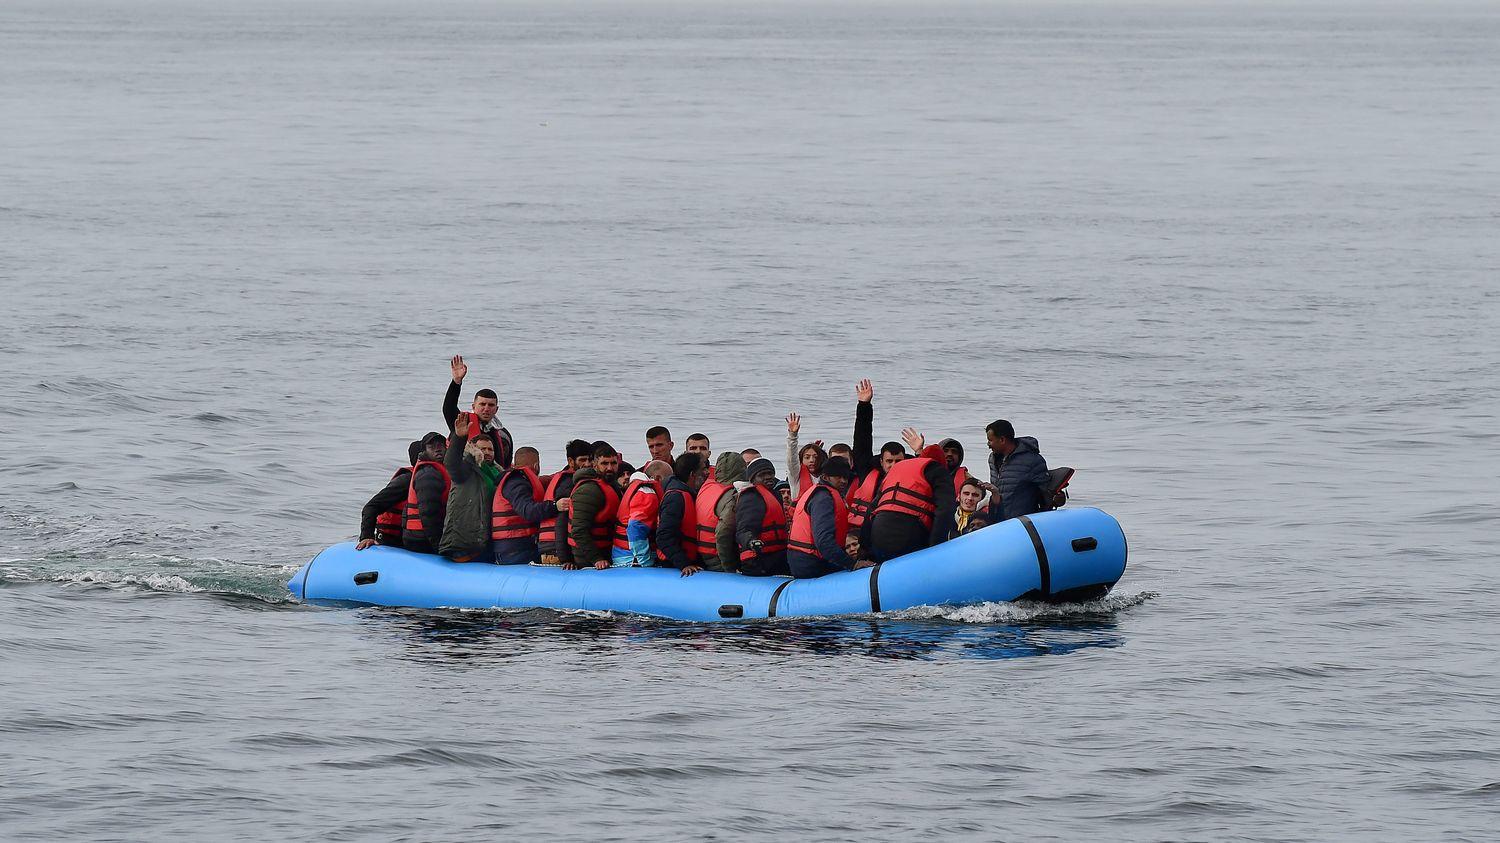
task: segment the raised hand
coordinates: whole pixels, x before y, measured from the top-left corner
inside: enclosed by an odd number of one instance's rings
[[[450,359],[450,364],[452,375],[452,380],[456,383],[462,383],[467,374],[468,368],[461,356],[456,355]]]
[[[913,427],[909,427],[902,430],[903,440],[911,447],[914,452],[920,453],[925,444],[925,437]]]
[[[867,402],[871,400],[873,396],[873,387],[870,379],[864,379],[857,384],[856,389],[856,396],[858,401],[863,402]]]
[[[469,413],[461,413],[454,419],[454,432],[456,436],[461,439],[468,436],[470,428]]]
[[[795,413],[791,413],[786,418],[787,429],[789,434],[795,435],[799,433],[800,429],[800,416]]]

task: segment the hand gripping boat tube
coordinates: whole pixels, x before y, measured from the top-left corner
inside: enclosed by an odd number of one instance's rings
[[[1012,519],[871,568],[800,580],[783,577],[753,577],[705,571],[687,578],[669,567],[566,571],[559,568],[450,562],[442,557],[377,546],[358,552],[350,542],[329,547],[300,569],[287,584],[294,597],[304,600],[426,608],[542,608],[611,611],[697,621],[725,619],[860,614],[931,605],[959,605],[1029,599],[1059,602],[1099,598],[1123,575],[1127,553],[1125,537],[1116,519],[1095,508],[1069,508]]]

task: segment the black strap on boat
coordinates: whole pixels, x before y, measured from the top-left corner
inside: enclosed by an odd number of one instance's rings
[[[871,608],[871,613],[881,613],[881,606],[878,585],[878,581],[881,564],[879,562],[871,568],[869,584]]]
[[[779,585],[773,593],[770,599],[767,613],[767,617],[775,617],[777,604],[780,594],[795,580],[788,578]]]
[[[1040,586],[1039,590],[1042,598],[1051,594],[1050,568],[1046,551],[1042,540],[1032,521],[1026,516],[1018,516],[1018,520],[1022,522],[1030,537],[1037,555],[1040,577]]]

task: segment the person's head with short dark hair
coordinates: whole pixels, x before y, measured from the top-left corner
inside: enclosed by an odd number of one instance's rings
[[[960,489],[957,498],[958,506],[961,511],[970,512],[975,512],[984,496],[984,490],[977,479],[972,476],[965,480]]]
[[[636,468],[627,461],[621,460],[618,466],[618,470],[614,476],[614,482],[622,490],[629,485],[631,475],[636,472]]]
[[[693,433],[686,439],[686,451],[692,453],[698,454],[702,459],[705,465],[709,464],[712,458],[711,453],[710,441],[707,435],[700,433]]]
[[[989,526],[989,522],[986,516],[981,512],[977,512],[971,516],[963,534],[967,534],[983,528]]]
[[[493,420],[498,410],[498,395],[493,389],[483,388],[476,391],[472,404],[472,410],[481,422],[487,423]]]
[[[421,459],[434,462],[441,462],[444,458],[449,444],[447,438],[438,432],[430,432],[422,438],[420,455]]]
[[[673,476],[696,492],[706,479],[708,472],[706,463],[698,453],[687,452],[678,456],[673,465]]]
[[[810,443],[800,447],[798,454],[799,464],[807,469],[812,476],[819,476],[828,458],[828,454],[817,443]]]
[[[652,427],[646,431],[645,439],[651,459],[671,462],[674,444],[668,428],[659,425]]]
[[[465,453],[479,463],[493,463],[495,456],[494,442],[487,436],[468,439],[464,447]]]
[[[823,467],[820,477],[821,481],[841,494],[845,492],[853,479],[853,472],[848,461],[843,456],[834,456],[829,458]]]
[[[592,462],[593,445],[585,440],[575,439],[568,442],[566,446],[567,468],[576,470],[589,467]]]
[[[540,471],[539,451],[535,448],[530,446],[524,446],[517,449],[514,456],[513,467],[520,468],[530,468],[535,473]]]
[[[988,425],[985,430],[988,444],[992,452],[1002,455],[1007,456],[1015,450],[1015,429],[1008,420],[998,419]]]
[[[761,458],[761,452],[753,448],[751,448],[742,450],[741,455],[747,464],[754,462],[756,460]]]
[[[891,467],[905,459],[907,455],[905,448],[900,442],[889,441],[881,447],[879,459],[882,473],[889,471]]]
[[[601,440],[593,443],[591,466],[600,476],[612,479],[619,470],[621,465],[618,452],[606,441]]]
[[[852,448],[846,443],[838,443],[828,448],[828,454],[829,458],[837,456],[842,457],[852,466],[854,462],[852,452]]]

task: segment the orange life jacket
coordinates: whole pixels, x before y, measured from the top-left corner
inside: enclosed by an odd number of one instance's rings
[[[827,485],[820,484],[812,487],[802,493],[795,507],[788,540],[788,547],[802,552],[821,560],[826,559],[816,546],[811,516],[807,511],[807,506],[813,493],[820,489],[827,490],[834,504],[836,540],[840,547],[843,546],[849,526],[848,509],[838,491]]]
[[[812,487],[815,481],[807,467],[799,464],[798,468],[799,472],[799,492],[804,492]]]
[[[870,513],[880,481],[880,473],[878,468],[872,468],[861,482],[857,484],[851,484],[848,505],[848,523],[850,527],[859,530]]]
[[[438,461],[420,460],[412,468],[412,476],[409,484],[404,516],[404,540],[409,541],[413,539],[424,541],[428,540],[421,519],[415,483],[415,478],[419,470],[424,466],[431,466],[441,473],[444,483],[444,490],[442,494],[442,502],[445,508],[453,483],[444,463]]]
[[[785,551],[787,547],[787,518],[780,497],[758,483],[751,487],[765,500],[765,516],[761,523],[757,537],[763,544],[761,554],[772,554]],[[741,549],[739,557],[742,563],[753,561],[757,556],[757,552],[749,547]]]
[[[599,476],[591,476],[578,481],[574,488],[574,494],[585,483],[594,483],[600,487],[604,496],[604,506],[596,515],[590,530],[593,543],[601,553],[608,557],[610,552],[613,527],[621,496],[612,483],[607,482]],[[569,530],[568,546],[575,548],[579,546]]]
[[[691,538],[698,557],[716,557],[718,553],[715,542],[715,533],[719,520],[716,514],[716,508],[723,495],[732,490],[732,485],[722,484],[710,479],[701,486],[694,502],[694,528]],[[687,536],[686,526],[683,534]]]
[[[402,539],[403,533],[404,502],[400,501],[376,517],[375,524],[376,538],[378,543],[385,545],[397,543]],[[414,472],[412,467],[402,467],[393,474],[391,482],[404,475],[408,476],[408,486],[410,474]]]
[[[685,555],[689,561],[696,562],[699,556],[699,550],[696,540],[696,513],[694,496],[689,492],[680,488],[668,488],[662,491],[662,505],[665,506],[666,496],[672,494],[678,494],[684,498],[682,520],[680,525],[681,545]],[[668,556],[657,546],[656,554],[659,561],[666,562]],[[712,545],[712,532],[708,538]]]
[[[627,531],[628,523],[633,500],[643,486],[651,486],[656,488],[656,493],[660,496],[660,486],[653,480],[633,480],[619,498],[613,536],[613,548],[629,552],[630,548]],[[650,538],[653,551],[655,550],[655,539],[654,530]]]
[[[939,465],[935,460],[923,457],[915,457],[898,462],[886,474],[880,485],[871,513],[890,512],[916,516],[927,530],[931,530],[936,513],[936,503],[931,485],[926,478],[925,471],[928,466]]]
[[[969,479],[970,475],[965,467],[959,466],[954,473],[954,482],[955,496],[960,492],[965,482]]]
[[[459,414],[468,418],[468,439],[471,440],[482,437],[486,437],[490,439],[494,447],[495,462],[496,466],[507,466],[510,462],[509,456],[505,451],[505,442],[499,431],[499,425],[492,419],[491,424],[496,425],[492,431],[483,431],[482,422],[474,412],[463,412]],[[449,446],[453,447],[454,443],[450,440]]]
[[[547,483],[543,499],[556,503],[559,497],[558,493],[563,480],[573,477],[574,469],[564,469],[551,476]],[[553,516],[543,520],[539,526],[539,543],[556,548],[558,516]]]
[[[539,525],[524,518],[516,510],[513,503],[505,496],[504,489],[509,476],[518,471],[523,473],[532,490],[533,500],[539,501],[543,499],[545,493],[538,477],[529,467],[510,468],[503,473],[497,483],[492,503],[491,532],[492,541],[532,537],[536,537],[540,531]]]

